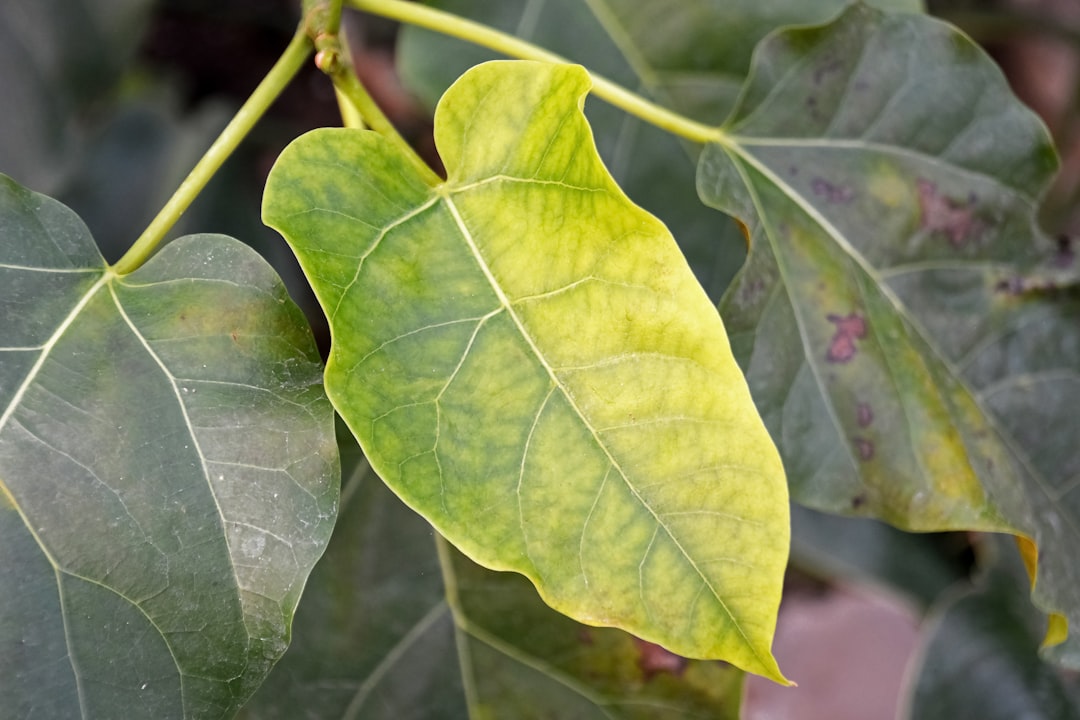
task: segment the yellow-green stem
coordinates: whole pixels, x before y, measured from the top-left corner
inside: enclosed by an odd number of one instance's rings
[[[314,39],[320,35],[336,36],[339,32],[342,7],[342,0],[303,0],[302,4],[303,22],[307,34]]]
[[[359,113],[366,125],[387,139],[398,147],[416,168],[429,184],[435,186],[443,180],[422,160],[400,134],[385,115],[357,77],[350,62],[339,62],[331,75],[335,89],[348,100]]]
[[[158,214],[122,258],[111,267],[118,276],[131,273],[145,262],[212,177],[250,131],[265,111],[277,98],[299,70],[312,51],[311,42],[302,26],[274,66],[192,170]]]
[[[416,3],[402,0],[345,0],[346,4],[353,8],[462,39],[511,57],[548,62],[566,63],[570,60],[513,36],[472,21]],[[611,104],[659,128],[698,143],[726,142],[727,137],[722,129],[697,122],[654,103],[601,76],[590,73],[593,81],[593,94]]]
[[[362,116],[345,95],[339,89],[335,87],[335,97],[342,119],[343,126],[347,128],[362,129],[367,129],[367,126]]]

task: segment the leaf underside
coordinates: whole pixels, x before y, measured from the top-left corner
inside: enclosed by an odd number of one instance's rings
[[[1042,449],[1013,430],[1022,425],[1045,437],[1047,418],[1005,401],[997,384],[1045,382],[1066,394],[1077,381],[1076,330],[1068,328],[1069,296],[1032,292],[1026,280],[1041,263],[1060,262],[1034,222],[1039,197],[1057,163],[1043,125],[1013,97],[998,69],[971,41],[936,20],[854,7],[832,25],[782,32],[762,45],[739,105],[725,124],[731,141],[706,148],[699,169],[699,192],[705,202],[741,217],[753,230],[748,262],[720,306],[756,402],[784,457],[793,496],[798,502],[834,512],[876,516],[911,530],[977,529],[1006,531],[1034,540],[1039,548],[1039,577],[1034,596],[1040,606],[1080,621],[1079,572],[1068,558],[1079,541],[1074,462],[1058,447],[1049,463],[1038,457]],[[1020,349],[1019,332],[1040,343],[1038,353]],[[1066,436],[1076,437],[1076,419],[1060,416]]]
[[[269,179],[263,217],[290,241],[332,325],[333,346],[326,374],[327,391],[383,479],[469,556],[490,568],[522,571],[551,606],[589,624],[618,626],[689,657],[721,657],[749,670],[782,679],[769,651],[788,543],[786,487],[778,457],[753,407],[715,311],[663,226],[626,200],[598,160],[580,107],[589,79],[580,67],[493,62],[471,70],[447,93],[436,114],[436,141],[449,174],[447,182],[432,188],[380,137],[364,131],[318,130],[297,140],[283,154]]]
[[[202,235],[178,239],[138,271],[121,278],[109,272],[82,222],[68,208],[4,179],[0,180],[0,219],[6,231],[0,247],[0,309],[5,324],[0,369],[0,556],[5,580],[0,586],[0,706],[15,717],[220,717],[235,711],[285,650],[291,617],[307,574],[328,540],[336,509],[339,476],[331,408],[320,387],[318,356],[305,322],[268,266],[254,252],[229,237]]]

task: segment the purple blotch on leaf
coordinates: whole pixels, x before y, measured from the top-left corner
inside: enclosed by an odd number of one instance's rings
[[[854,439],[854,444],[857,455],[860,460],[865,462],[873,459],[875,452],[874,443],[866,438],[858,437]]]
[[[637,663],[646,681],[659,674],[666,673],[676,676],[680,676],[686,668],[689,662],[687,658],[675,654],[658,645],[634,637],[634,642],[638,650],[639,655]]]
[[[811,190],[816,196],[821,197],[830,203],[838,203],[842,204],[851,202],[855,196],[854,190],[850,186],[834,184],[821,177],[815,177],[811,183]]]
[[[936,183],[920,178],[917,182],[918,197],[921,215],[920,224],[923,229],[932,233],[938,232],[946,236],[953,247],[960,248],[964,246],[970,237],[978,231],[981,227],[971,207],[974,202],[974,197],[967,202],[959,202],[939,192]]]
[[[856,340],[865,338],[867,334],[867,325],[862,315],[853,312],[846,316],[841,316],[834,314],[827,315],[826,319],[835,325],[836,330],[831,340],[826,356],[827,361],[833,363],[846,363],[854,357],[857,351]]]

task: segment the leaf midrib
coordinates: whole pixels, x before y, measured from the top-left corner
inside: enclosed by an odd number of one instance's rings
[[[160,358],[128,315],[115,291],[114,282],[120,278],[111,268],[99,269],[78,269],[70,270],[77,273],[100,272],[101,276],[79,299],[57,327],[47,341],[38,348],[42,351],[0,417],[0,434],[5,429],[28,390],[34,383],[55,347],[98,293],[107,287],[115,310],[170,384],[201,465],[202,473],[215,504],[222,529],[222,535],[228,550],[227,555],[236,589],[241,589],[227,530],[228,523],[210,478],[206,457],[199,443],[195,429],[177,385],[178,380]],[[15,509],[38,546],[56,573],[63,573],[100,586],[123,597],[137,609],[158,632],[168,649],[179,678],[181,706],[186,717],[187,694],[184,689],[186,675],[167,636],[136,602],[97,580],[68,572],[54,557],[4,480],[0,477],[0,491]],[[85,708],[80,678],[73,661],[73,656],[69,653],[78,688],[81,707]],[[62,616],[67,637],[67,611]],[[238,591],[237,600],[243,613],[243,602]],[[46,269],[50,272],[68,272]]]
[[[484,258],[457,207],[452,196],[456,189],[448,188],[445,184],[435,189],[450,213],[475,261],[480,268],[502,307],[506,312],[553,384],[558,390],[586,428],[611,465],[618,473],[635,499],[644,507],[675,545],[727,616],[749,650],[764,668],[771,664],[761,657],[757,648],[711,582],[658,514],[639,493],[619,463],[609,450],[546,358],[527,329]]]
[[[68,623],[70,613],[66,609],[59,574],[64,574],[101,587],[122,597],[141,613],[149,624],[157,630],[170,654],[180,682],[180,698],[182,714],[186,716],[187,697],[184,688],[185,674],[166,635],[154,620],[134,601],[96,579],[72,573],[63,567],[50,551],[7,484],[0,477],[0,491],[15,510],[57,576],[58,596],[69,662],[75,681],[81,717],[86,718],[86,704],[81,673],[75,662]],[[101,276],[83,295],[45,343],[40,346],[41,353],[19,387],[0,419],[1,434],[28,390],[34,382],[56,345],[86,307],[104,286],[111,289],[111,282],[118,277],[110,268],[105,270],[91,269],[77,269],[72,272],[102,272]],[[113,298],[118,310],[127,318],[113,292]],[[141,334],[136,334],[142,341]]]
[[[56,329],[46,342],[40,346],[41,353],[16,391],[0,418],[0,433],[2,433],[7,423],[21,402],[28,388],[33,384],[56,344],[101,288],[107,284],[114,276],[110,270],[100,271],[102,275],[84,294],[74,306],[67,316],[59,323]]]

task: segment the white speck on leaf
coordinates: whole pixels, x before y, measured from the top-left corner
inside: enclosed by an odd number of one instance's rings
[[[241,551],[247,558],[255,558],[261,556],[266,544],[266,540],[264,536],[260,535],[255,535],[245,539],[241,544]]]

